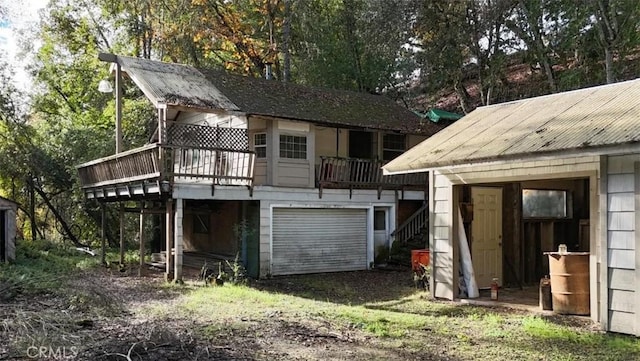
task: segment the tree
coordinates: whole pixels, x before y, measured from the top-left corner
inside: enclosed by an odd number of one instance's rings
[[[631,0],[590,0],[595,20],[595,26],[597,31],[599,43],[604,53],[604,58],[606,78],[606,83],[612,83],[616,81],[616,73],[614,59],[617,55],[618,59],[624,56],[627,51],[638,44],[638,37],[640,9],[640,5],[637,1]]]

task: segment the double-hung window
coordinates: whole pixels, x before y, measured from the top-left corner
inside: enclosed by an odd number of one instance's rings
[[[390,161],[403,154],[406,149],[405,144],[405,135],[401,134],[384,134],[383,139],[383,161]]]
[[[301,136],[281,134],[279,139],[280,153],[280,158],[299,159],[307,159],[307,140],[306,136]]]
[[[256,158],[266,158],[267,152],[267,142],[266,133],[257,133],[255,134],[254,135],[254,150],[256,154]]]

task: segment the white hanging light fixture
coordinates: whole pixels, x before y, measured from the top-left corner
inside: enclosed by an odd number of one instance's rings
[[[113,88],[111,84],[108,80],[104,79],[102,80],[100,80],[98,87],[99,92],[104,93],[109,93],[113,92]]]

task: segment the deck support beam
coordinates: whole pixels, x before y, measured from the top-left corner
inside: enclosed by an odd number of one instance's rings
[[[166,244],[166,251],[165,264],[166,262],[165,280],[169,282],[172,280],[172,259],[173,251],[172,253],[173,243],[173,199],[167,199],[166,204],[165,238]]]
[[[125,230],[124,209],[124,203],[120,201],[119,218],[119,225],[120,247],[120,265],[124,265],[125,253],[125,247],[124,234]]]
[[[175,231],[174,236],[174,247],[175,251],[174,260],[174,282],[182,282],[183,249],[183,199],[176,199],[175,203],[175,216],[174,227]]]
[[[140,208],[141,210],[139,218],[139,266],[138,275],[142,277],[145,273],[145,244],[144,221],[144,214],[145,216],[144,207],[145,206],[144,202],[140,202]]]
[[[104,267],[106,264],[106,207],[104,203],[100,203],[101,215],[101,263]]]

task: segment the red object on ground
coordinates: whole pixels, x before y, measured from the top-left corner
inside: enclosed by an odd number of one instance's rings
[[[411,262],[413,271],[422,271],[420,264],[426,266],[430,266],[430,254],[429,250],[425,249],[421,249],[417,250],[411,250]]]

